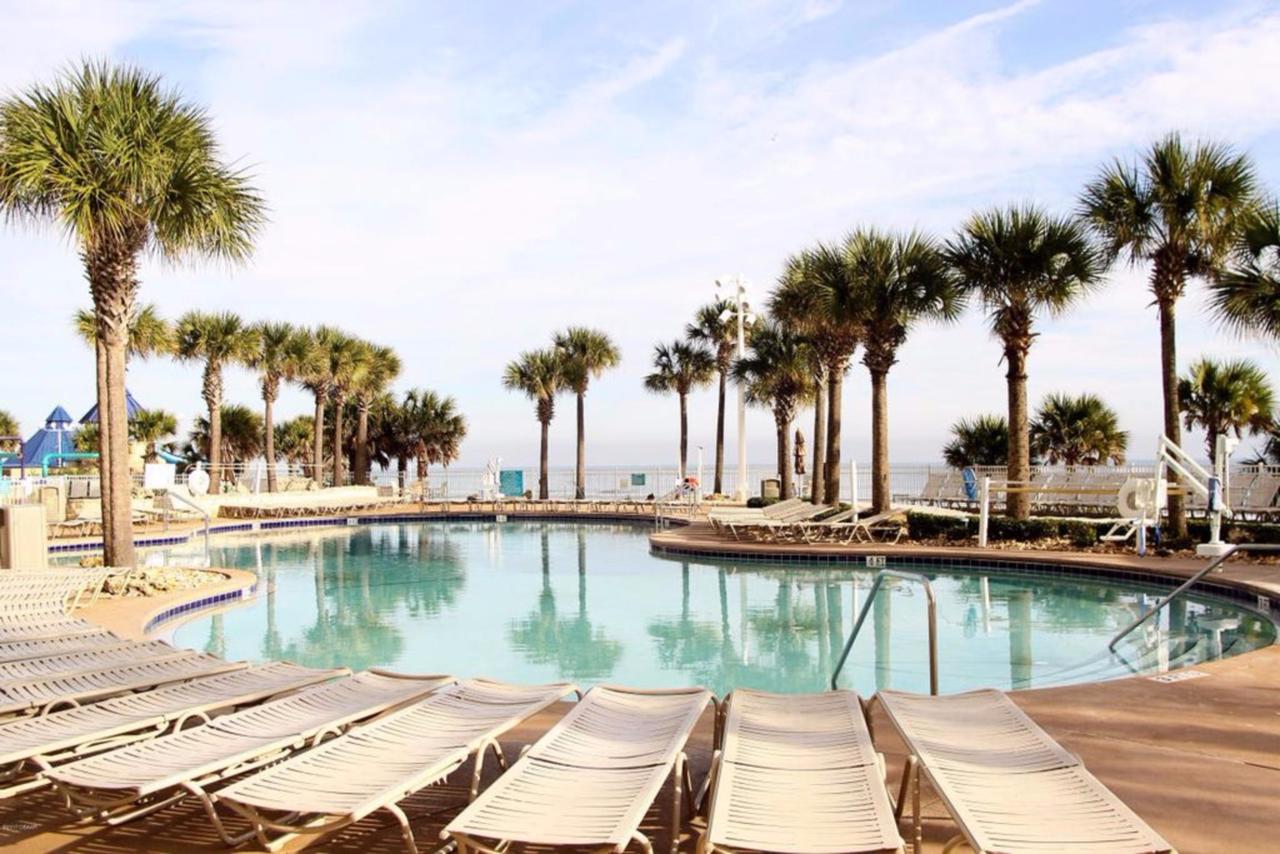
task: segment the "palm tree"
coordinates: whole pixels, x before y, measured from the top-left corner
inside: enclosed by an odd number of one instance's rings
[[[686,476],[688,435],[687,396],[695,388],[708,384],[716,370],[715,358],[709,349],[696,342],[677,340],[670,345],[656,344],[653,357],[654,372],[645,376],[644,385],[647,390],[657,393],[676,393],[679,400],[680,424],[679,460],[679,478],[683,481]]]
[[[735,304],[727,300],[722,299],[700,307],[695,314],[694,321],[686,326],[686,337],[711,349],[714,354],[718,379],[718,389],[715,456],[713,491],[718,495],[723,495],[724,447],[727,383],[737,346],[737,326],[734,318]]]
[[[564,356],[565,383],[575,392],[577,407],[577,435],[575,491],[577,499],[585,499],[585,396],[591,379],[599,376],[606,370],[617,366],[620,361],[620,351],[605,332],[582,327],[570,327],[563,332],[555,334],[554,345]]]
[[[216,484],[223,479],[222,458],[222,426],[223,368],[230,365],[245,364],[254,351],[255,333],[239,316],[229,312],[211,313],[190,310],[176,322],[175,353],[181,361],[197,361],[203,363],[202,395],[209,414],[209,441],[208,458],[211,472]]]
[[[777,465],[781,480],[782,497],[788,499],[794,496],[791,456],[791,430],[797,407],[811,397],[814,387],[811,365],[803,340],[775,321],[757,325],[753,333],[747,354],[733,364],[732,373],[735,381],[742,385],[748,402],[770,408],[774,416],[776,432]]]
[[[1203,357],[1193,364],[1178,384],[1178,393],[1188,431],[1200,427],[1206,431],[1206,448],[1211,462],[1216,461],[1216,437],[1229,431],[1240,437],[1246,432],[1254,435],[1266,432],[1275,426],[1271,414],[1276,409],[1277,399],[1264,370],[1252,362],[1244,359],[1222,362]]]
[[[1007,422],[1003,416],[984,414],[970,420],[962,418],[953,424],[950,429],[953,438],[944,446],[943,455],[946,464],[957,469],[974,466],[1007,466],[1008,459],[1009,437]]]
[[[391,347],[369,345],[366,358],[360,367],[354,380],[353,395],[357,411],[357,431],[355,451],[355,466],[354,479],[357,484],[368,484],[370,471],[369,416],[372,404],[400,372],[401,366],[399,357]]]
[[[338,330],[329,326],[321,326],[314,329],[300,330],[291,345],[291,359],[296,365],[296,381],[313,395],[312,440],[311,469],[313,478],[319,488],[323,486],[324,437],[325,409],[328,402],[331,388],[328,351],[332,343],[342,335]]]
[[[328,379],[330,400],[334,407],[334,419],[332,453],[333,485],[338,487],[343,485],[345,478],[344,467],[345,457],[343,450],[345,442],[344,409],[349,395],[373,357],[370,344],[359,339],[339,333],[328,342],[324,352],[327,357],[326,374]]]
[[[916,323],[927,318],[953,322],[959,315],[963,301],[940,245],[934,240],[915,231],[895,236],[872,229],[857,230],[847,238],[844,249],[853,274],[840,280],[852,286],[835,290],[832,295],[840,312],[857,317],[863,348],[862,361],[870,373],[872,390],[872,510],[879,514],[890,508],[889,432],[888,428],[887,375],[897,360],[897,352]]]
[[[988,312],[993,333],[1002,343],[1007,370],[1009,439],[1008,480],[1023,483],[1030,481],[1030,446],[1027,395],[1027,358],[1035,338],[1034,325],[1038,313],[1061,314],[1096,287],[1103,271],[1103,259],[1081,221],[1066,217],[1055,217],[1032,205],[993,209],[973,215],[946,249],[963,289],[976,294]],[[1023,520],[1030,515],[1030,494],[1014,492],[1008,496],[1009,515]]]
[[[292,464],[305,465],[311,458],[313,439],[313,420],[311,416],[298,416],[274,426],[274,446],[276,454]]]
[[[18,421],[8,410],[0,410],[0,436],[20,436],[20,426]],[[11,452],[16,451],[18,445],[17,441],[10,440],[0,442],[0,451]]]
[[[263,419],[249,407],[238,404],[228,404],[222,407],[218,421],[222,424],[223,454],[229,465],[247,462],[261,453],[263,445]],[[195,419],[189,439],[190,443],[199,456],[209,457],[212,441],[211,420],[203,416]]]
[[[1250,464],[1280,466],[1280,410],[1271,417],[1271,425],[1267,432],[1267,436],[1257,458]]]
[[[404,437],[399,466],[402,482],[408,456],[416,456],[418,463],[418,480],[426,484],[429,464],[441,464],[446,467],[458,458],[461,443],[467,432],[466,418],[457,411],[456,400],[450,396],[443,396],[433,391],[422,389],[409,389],[399,409]]]
[[[131,432],[133,440],[146,443],[145,459],[149,464],[159,459],[157,452],[157,444],[166,438],[176,433],[178,428],[176,416],[163,410],[153,409],[137,413],[131,423]]]
[[[199,258],[216,258],[237,261],[247,257],[263,218],[263,203],[245,175],[223,163],[208,114],[164,87],[159,78],[129,67],[84,63],[49,86],[39,85],[0,101],[0,209],[19,221],[60,224],[72,239],[85,265],[98,328],[96,349],[99,369],[99,414],[104,437],[100,467],[103,484],[104,562],[118,567],[134,563],[131,523],[129,457],[125,396],[128,326],[138,288],[139,258],[146,252],[174,262]]]
[[[856,317],[835,301],[835,294],[849,291],[852,271],[842,247],[821,244],[788,259],[783,273],[770,298],[770,311],[773,316],[807,338],[824,369],[826,384],[825,403],[827,410],[825,433],[815,430],[814,490],[810,500],[816,503],[833,503],[839,500],[841,475],[842,409],[843,379],[859,342],[860,326]],[[820,460],[817,448],[822,448]]]
[[[1120,429],[1118,415],[1096,395],[1086,394],[1075,396],[1064,394],[1048,394],[1042,402],[1030,427],[1030,440],[1032,453],[1053,465],[1098,465],[1108,461],[1118,465],[1124,464],[1129,433]]]
[[[522,392],[535,402],[537,419],[541,427],[540,442],[539,497],[544,500],[549,497],[548,468],[548,449],[549,425],[554,416],[554,404],[556,395],[565,387],[564,359],[558,351],[553,348],[525,352],[516,360],[506,365],[502,382],[505,388]]]
[[[1224,145],[1205,141],[1187,146],[1175,132],[1153,144],[1137,164],[1118,162],[1106,165],[1081,194],[1081,212],[1104,241],[1107,252],[1113,259],[1123,254],[1131,264],[1151,263],[1149,284],[1159,316],[1164,433],[1170,442],[1181,444],[1176,345],[1176,307],[1190,277],[1211,278],[1224,264],[1239,239],[1243,222],[1255,206],[1255,170],[1247,157]],[[1168,515],[1172,536],[1181,539],[1187,536],[1185,507],[1182,495],[1170,495]]]
[[[1210,308],[1222,324],[1241,333],[1255,334],[1280,343],[1280,207],[1273,203],[1247,217],[1231,264],[1210,282]]]
[[[258,372],[264,408],[264,454],[267,464],[267,491],[274,493],[277,487],[274,404],[278,397],[281,381],[292,381],[300,367],[297,357],[299,352],[295,342],[299,331],[290,324],[282,322],[261,322],[252,327],[253,345],[247,356],[246,365]]]

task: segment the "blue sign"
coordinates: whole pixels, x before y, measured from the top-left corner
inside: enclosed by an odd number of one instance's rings
[[[499,476],[499,488],[502,495],[512,497],[522,496],[525,491],[523,479],[523,470],[501,470]]]
[[[631,486],[637,486],[642,487],[646,485],[646,475],[643,473],[632,473],[630,476],[630,482]]]

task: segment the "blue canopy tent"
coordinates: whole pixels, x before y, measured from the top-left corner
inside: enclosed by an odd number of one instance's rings
[[[132,420],[140,413],[145,410],[133,397],[130,392],[126,389],[126,414],[128,420]],[[79,424],[96,424],[99,420],[99,410],[96,402],[91,408],[80,420]]]
[[[74,432],[71,428],[73,421],[64,408],[59,405],[47,416],[44,427],[36,432],[24,443],[21,462],[15,458],[6,458],[2,466],[15,468],[20,466],[40,468],[44,457],[48,454],[66,453],[75,451]],[[66,464],[64,460],[55,460],[53,466],[60,467]]]

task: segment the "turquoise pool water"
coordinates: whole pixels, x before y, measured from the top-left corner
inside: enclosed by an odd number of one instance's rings
[[[600,524],[431,522],[318,529],[241,540],[215,548],[214,564],[257,570],[266,589],[250,603],[182,625],[175,641],[234,659],[284,658],[315,666],[339,665],[487,676],[524,683],[568,679],[583,685],[606,682],[652,687],[703,684],[721,694],[738,685],[793,692],[824,689],[875,572],[838,565],[741,563],[663,558],[649,553],[645,527]],[[1102,654],[1109,637],[1156,599],[1162,589],[1134,582],[930,567],[938,599],[941,685],[944,692],[976,687],[1023,688],[1157,671],[1274,643],[1276,628],[1270,621],[1227,600],[1195,597],[1123,647],[1124,660]],[[917,585],[897,583],[877,597],[841,681],[868,694],[878,688],[928,690],[925,597]]]

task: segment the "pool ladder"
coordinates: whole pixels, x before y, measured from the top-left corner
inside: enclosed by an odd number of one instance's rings
[[[938,667],[936,597],[929,578],[919,573],[890,569],[878,571],[863,604],[832,675],[830,684],[832,690],[837,690],[837,681],[874,601],[886,578],[890,578],[917,582],[921,584],[925,590],[927,607],[930,695],[939,694]]]

